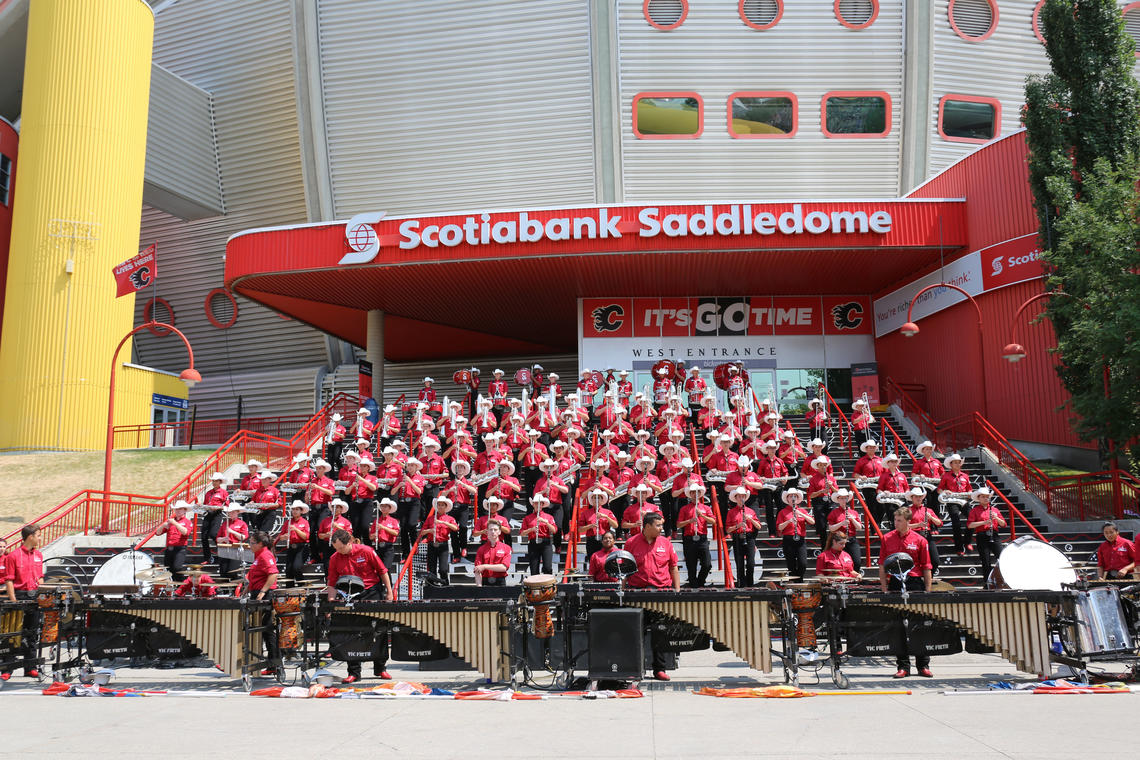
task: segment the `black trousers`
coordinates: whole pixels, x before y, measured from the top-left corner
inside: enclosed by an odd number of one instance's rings
[[[589,561],[593,554],[602,548],[602,544],[600,538],[595,538],[588,535],[585,539],[585,549],[583,557],[583,570],[588,572],[589,568]]]
[[[549,574],[553,573],[553,551],[552,540],[548,539],[532,539],[528,546],[527,555],[530,575],[539,574],[541,568],[542,573]]]
[[[182,572],[186,564],[186,557],[187,551],[186,546],[169,546],[164,549],[163,562],[164,566],[170,571],[174,580],[181,583],[185,577]]]
[[[983,584],[990,574],[993,565],[1001,551],[1000,542],[995,531],[987,531],[975,534],[975,545],[980,558]]]
[[[682,540],[683,554],[687,572],[687,577],[690,587],[695,588],[703,587],[711,570],[711,558],[708,537],[704,536],[694,537],[685,536]]]
[[[312,504],[309,515],[310,531],[310,555],[314,560],[323,564],[327,559],[325,549],[329,544],[318,537],[319,527],[322,521],[331,514],[329,507],[324,503]]]
[[[911,591],[922,591],[926,588],[921,577],[907,575],[906,580],[906,588]],[[901,654],[896,657],[897,669],[910,673],[910,659],[908,654]],[[916,655],[914,659],[916,667],[921,670],[929,667],[930,659],[928,655]],[[897,578],[892,576],[888,579],[888,590],[893,591],[901,591],[902,587]]]
[[[845,545],[844,549],[852,558],[853,569],[858,573],[862,570],[862,552],[861,544],[858,537],[849,537]]]
[[[280,513],[280,507],[272,509],[259,509],[253,513],[253,517],[250,521],[253,530],[259,530],[271,534],[277,518]]]
[[[658,500],[664,519],[663,533],[668,539],[676,530],[677,516],[679,509],[680,500],[676,498],[668,491],[663,491],[659,496]]]
[[[355,499],[350,502],[347,516],[353,528],[353,535],[360,538],[363,542],[371,544],[370,529],[375,514],[376,504],[375,500],[369,499]]]
[[[401,528],[401,544],[403,555],[406,557],[410,551],[411,546],[415,540],[422,513],[422,502],[417,496],[410,498],[401,498],[397,500],[396,516]]]
[[[968,544],[968,534],[966,526],[966,521],[963,514],[962,507],[957,504],[951,503],[947,503],[947,508],[953,531],[955,551],[959,553],[964,553]]]
[[[764,489],[760,494],[761,500],[764,505],[764,513],[769,536],[773,538],[777,536],[776,520],[779,509],[780,500],[779,491],[772,491]]]
[[[377,658],[373,660],[373,669],[374,675],[379,676],[381,672],[385,670],[389,654],[389,637],[387,628],[377,632],[376,647]],[[384,588],[383,583],[378,583],[367,589],[357,598],[361,600],[382,600],[384,595]],[[360,661],[352,661],[347,663],[348,674],[359,679],[362,673],[362,666]]]
[[[200,524],[200,537],[203,562],[209,565],[213,560],[213,549],[222,520],[222,514],[220,509],[207,510],[201,517]]]
[[[394,584],[398,576],[398,569],[396,566],[396,542],[377,542],[374,547],[378,556],[387,570],[391,581]]]
[[[741,587],[750,587],[754,585],[755,551],[755,544],[753,539],[754,533],[735,533],[731,535],[732,551],[736,568],[736,584]]]
[[[827,545],[828,526],[827,516],[830,511],[827,498],[817,497],[812,499],[811,504],[813,515],[815,522],[815,528],[822,548],[826,549]]]
[[[428,572],[437,575],[444,585],[449,585],[449,574],[450,546],[448,541],[438,542],[432,541],[428,543]]]
[[[458,530],[451,533],[451,538],[452,552],[453,556],[458,557],[466,550],[469,539],[469,527],[471,515],[471,511],[469,505],[456,503],[453,507],[451,514],[455,519],[458,526]]]
[[[807,566],[807,559],[805,538],[801,536],[782,536],[782,546],[789,575],[802,580],[806,572]]]
[[[326,460],[331,464],[331,473],[338,473],[343,463],[342,453],[346,443],[342,442],[328,444],[326,450]]]
[[[872,488],[868,489],[862,489],[860,492],[874,520],[881,525],[886,514],[886,505],[881,504],[876,501],[877,489]]]
[[[932,573],[937,571],[941,565],[940,557],[936,540],[936,535],[931,533],[923,532],[919,534],[927,539],[929,556],[932,564]]]
[[[309,548],[308,544],[302,543],[300,544],[290,544],[286,553],[286,561],[285,565],[286,577],[293,585],[302,579],[302,570],[308,560],[309,552]]]

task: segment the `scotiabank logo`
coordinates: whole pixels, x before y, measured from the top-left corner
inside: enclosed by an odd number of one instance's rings
[[[979,252],[984,290],[988,290],[1040,277],[1044,274],[1040,248],[1035,234],[1029,234],[992,246]]]
[[[1002,257],[999,256],[994,258],[991,262],[992,275],[995,276],[1000,275],[1003,269]]]
[[[368,263],[376,257],[380,249],[380,242],[377,233],[372,225],[384,217],[384,212],[374,212],[355,215],[345,224],[345,236],[350,252],[344,255],[338,265]]]

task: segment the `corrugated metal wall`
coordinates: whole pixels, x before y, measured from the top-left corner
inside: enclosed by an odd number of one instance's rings
[[[287,367],[301,367],[309,379],[308,392],[281,402],[287,406],[297,403],[311,409],[313,368],[326,360],[323,335],[240,298],[240,315],[234,328],[220,331],[207,321],[203,302],[208,291],[221,285],[226,238],[243,229],[305,221],[306,213],[300,163],[291,38],[292,28],[290,4],[268,0],[234,3],[217,0],[173,4],[157,16],[154,61],[214,95],[221,174],[227,202],[227,215],[186,223],[154,208],[144,208],[140,245],[158,243],[158,295],[172,303],[177,326],[189,335],[204,382],[191,391],[191,401],[206,406],[231,404],[228,376],[232,372],[239,378],[261,370],[277,371]],[[185,366],[185,349],[177,337],[156,338],[144,332],[136,340],[138,362],[177,372]],[[268,392],[281,378],[270,374],[256,382]],[[141,293],[136,304],[136,322],[140,321],[146,299]]]
[[[191,390],[190,403],[196,405],[198,419],[227,419],[236,417],[238,398],[242,397],[242,417],[312,414],[315,410],[318,368],[299,368],[283,367],[279,369],[214,377],[204,376],[203,382]]]
[[[182,218],[201,218],[220,214],[224,209],[214,130],[214,108],[211,94],[162,67],[154,64],[151,73],[144,194],[144,202],[158,206]]]
[[[491,0],[479,4],[477,13],[469,2],[442,0],[417,4],[354,0],[319,0],[322,73],[335,208],[338,219],[371,209],[394,213],[432,213],[441,211],[593,202],[595,197],[588,6],[580,0]]]
[[[1022,301],[1044,290],[1040,279],[1007,287],[978,297],[985,328],[984,342],[989,418],[1007,438],[1086,448],[1093,447],[1078,440],[1069,427],[1069,414],[1055,411],[1068,399],[1054,371],[1056,357],[1048,352],[1056,345],[1053,330],[1047,321],[1031,326],[1027,323],[1041,310],[1031,305],[1018,322],[1018,341],[1026,348],[1028,357],[1014,365],[1003,359],[1000,352],[1009,340],[1011,319]],[[979,401],[982,391],[976,311],[966,302],[925,318],[919,323],[922,332],[909,339],[895,331],[875,341],[880,375],[904,383],[925,383],[928,410],[936,420],[945,420],[982,408]]]
[[[441,401],[445,395],[454,400],[462,400],[465,391],[453,383],[452,376],[456,370],[476,366],[481,369],[482,389],[493,379],[492,371],[496,368],[504,370],[513,396],[522,391],[513,383],[513,374],[521,367],[529,367],[536,363],[541,364],[546,372],[555,372],[559,374],[564,393],[570,393],[577,380],[577,356],[572,354],[559,355],[538,355],[526,357],[498,357],[490,359],[480,359],[465,363],[455,360],[439,362],[385,363],[385,403],[394,403],[402,393],[413,401],[422,387],[422,378],[429,375],[436,380],[434,386]],[[321,397],[326,400],[336,393],[356,394],[358,387],[358,369],[352,365],[342,365],[324,377]]]
[[[810,197],[892,197],[898,194],[903,74],[902,57],[903,31],[901,2],[882,2],[878,19],[867,30],[850,30],[838,23],[831,2],[785,2],[783,16],[774,28],[761,32],[744,25],[735,2],[691,3],[687,19],[674,31],[662,32],[646,23],[641,0],[618,0],[622,158],[626,201],[805,198]],[[831,90],[887,91],[892,100],[892,130],[884,139],[828,139],[821,133],[821,97]],[[791,91],[799,102],[799,132],[791,139],[733,139],[727,130],[727,97],[736,91]],[[695,91],[704,99],[704,133],[697,139],[664,140],[636,138],[632,130],[632,100],[640,92]]]
[[[1001,102],[1001,135],[1020,129],[1020,113],[1024,100],[1025,79],[1029,74],[1046,73],[1049,69],[1044,47],[1032,33],[1032,14],[1038,0],[1001,0],[997,28],[988,39],[977,41],[964,40],[951,29],[948,13],[949,0],[936,0],[933,16],[934,47],[929,129],[931,142],[929,174],[935,173],[977,148],[978,144],[948,141],[938,133],[939,101],[946,94],[956,94],[995,98]]]

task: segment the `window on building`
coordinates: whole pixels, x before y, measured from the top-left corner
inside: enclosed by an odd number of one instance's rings
[[[787,92],[740,92],[729,96],[728,130],[734,138],[790,138],[796,133],[798,126],[798,103],[795,95]]]
[[[991,36],[997,28],[999,17],[998,9],[995,0],[950,0],[948,9],[949,21],[952,30],[960,37],[968,41],[982,41]]]
[[[11,182],[11,159],[5,155],[0,155],[0,205],[9,206]]]
[[[889,95],[883,92],[832,92],[824,95],[822,100],[824,113],[822,121],[824,134],[829,137],[861,137],[866,138],[886,136],[890,132],[891,124],[891,103]]]
[[[689,10],[687,0],[644,0],[643,7],[643,14],[647,22],[656,29],[663,31],[669,31],[678,27],[684,22]]]
[[[643,93],[635,96],[633,103],[633,129],[636,136],[643,139],[674,139],[699,137],[703,130],[703,100],[695,93]]]
[[[1136,56],[1140,59],[1140,2],[1134,2],[1123,8],[1123,15],[1126,31],[1134,41],[1136,45]]]
[[[859,30],[869,27],[875,20],[879,12],[879,5],[878,0],[834,0],[834,12],[840,24],[850,29]]]
[[[738,0],[738,12],[743,22],[751,28],[762,31],[773,28],[780,20],[784,11],[782,0]]]
[[[958,95],[946,95],[940,100],[938,125],[941,136],[948,141],[983,142],[993,139],[1000,133],[1000,102],[995,99]]]

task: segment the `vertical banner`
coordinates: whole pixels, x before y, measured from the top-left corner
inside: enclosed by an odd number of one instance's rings
[[[868,398],[869,405],[873,407],[880,405],[879,392],[879,379],[876,361],[867,363],[856,363],[851,365],[852,387],[852,399],[860,399],[865,392]]]
[[[358,364],[358,394],[361,399],[367,399],[372,397],[372,385],[373,365],[370,361],[364,360],[360,360]]]

